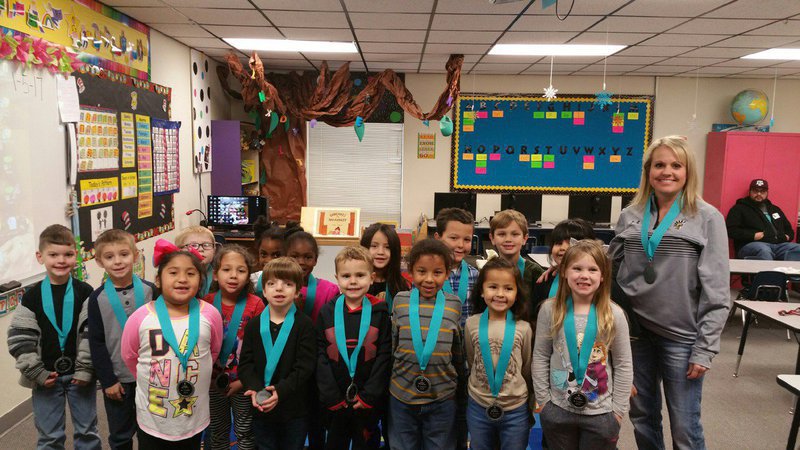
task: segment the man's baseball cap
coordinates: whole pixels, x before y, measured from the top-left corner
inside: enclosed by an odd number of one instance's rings
[[[750,186],[750,190],[754,190],[765,191],[769,189],[767,180],[758,178],[760,179],[755,179],[751,181]]]

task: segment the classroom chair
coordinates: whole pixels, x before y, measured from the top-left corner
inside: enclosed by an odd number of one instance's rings
[[[753,278],[750,286],[742,289],[736,299],[742,299],[758,301],[779,301],[788,302],[787,285],[788,287],[788,277],[786,273],[775,271],[763,271],[757,273]],[[742,310],[742,320],[744,326],[746,319],[746,314]],[[731,314],[734,314],[735,304],[731,307]],[[787,339],[791,339],[789,331],[787,329]]]

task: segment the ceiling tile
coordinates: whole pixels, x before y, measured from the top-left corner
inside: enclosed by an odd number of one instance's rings
[[[726,75],[738,73],[748,70],[744,68],[731,67],[713,66],[710,67],[704,67],[700,69],[700,73],[711,74],[717,74]]]
[[[664,59],[664,57],[658,56],[619,56],[613,55],[608,57],[608,64],[638,64],[642,65],[655,63]]]
[[[507,44],[562,44],[567,42],[575,36],[577,32],[555,32],[515,31],[509,31],[502,36],[498,43]]]
[[[516,16],[514,15],[483,15],[461,14],[435,14],[431,26],[431,30],[476,30],[503,31],[508,27]]]
[[[164,3],[160,0],[104,0],[103,4],[119,9],[121,7],[163,7]]]
[[[278,27],[296,27],[301,24],[304,28],[349,28],[345,14],[342,12],[315,12],[311,13],[302,11],[264,11],[267,17]]]
[[[562,22],[553,14],[551,15],[524,15],[514,24],[511,30],[516,31],[582,31],[587,29],[603,18],[595,16],[571,16]]]
[[[485,44],[490,45],[494,43],[501,33],[500,31],[436,31],[432,30],[429,35],[428,42],[447,43]]]
[[[485,0],[438,0],[437,5],[436,13],[462,13],[488,15],[489,14],[519,14],[528,2],[519,2],[501,3],[495,4]],[[407,3],[413,3],[416,1],[407,1]]]
[[[800,14],[800,2],[791,0],[773,1],[741,1],[741,0],[727,5],[706,15],[708,17],[738,18],[747,19],[783,19],[795,15]]]
[[[349,13],[354,28],[379,29],[388,29],[397,27],[401,23],[405,29],[420,29],[425,30],[428,28],[429,14],[397,13]]]
[[[449,55],[445,54],[431,54],[426,51],[425,55],[423,57],[423,63],[431,63],[436,64],[444,68],[446,63],[449,59]],[[464,55],[464,64],[476,62],[482,55]]]
[[[754,59],[747,59],[736,58],[727,60],[717,64],[717,65],[722,66],[734,67],[755,68],[761,68],[769,65],[773,65],[775,61],[762,60]]]
[[[641,45],[652,46],[695,46],[693,47],[703,46],[718,41],[725,37],[720,35],[700,34],[673,34],[670,30],[670,33],[659,34],[641,43]]]
[[[792,36],[761,36],[744,35],[740,36],[735,36],[713,44],[714,47],[729,47],[752,48],[762,48],[764,49],[781,46],[792,43],[798,40],[798,35]]]
[[[292,61],[298,63],[301,61],[305,61],[303,55],[297,52],[274,52],[258,51],[259,56],[266,61]]]
[[[744,34],[749,35],[772,35],[793,36],[797,36],[800,29],[800,20],[791,20],[787,21],[778,21]]]
[[[490,49],[491,45],[475,44],[447,44],[431,43],[429,42],[426,46],[426,53],[451,54],[457,53],[466,54],[473,54],[481,55],[485,53]]]
[[[285,34],[286,38],[300,40],[314,40],[331,41],[350,42],[354,41],[352,33],[350,29],[337,29],[315,28],[292,28],[280,27],[280,31]]]
[[[191,24],[190,20],[184,15],[172,8],[166,7],[127,7],[123,8],[119,8],[119,11],[137,20],[146,24],[170,23],[187,24]]]
[[[182,37],[176,39],[190,47],[218,48],[228,49],[232,47],[223,41],[219,39],[215,38],[202,38]]]
[[[420,0],[408,1],[386,0],[345,0],[345,5],[347,8],[348,12],[380,12],[384,13],[397,12],[424,13],[430,13],[433,7],[434,0]]]
[[[359,41],[376,42],[420,43],[425,42],[426,30],[397,30],[389,29],[383,30],[361,29],[356,29],[356,35]]]
[[[749,74],[768,75],[774,76],[777,71],[778,76],[783,75],[795,74],[795,73],[800,72],[800,69],[791,67],[772,67],[768,68],[764,68],[751,70],[743,73]]]
[[[363,52],[376,53],[410,53],[419,54],[422,48],[422,44],[412,43],[381,43],[365,42],[360,44],[361,49]]]
[[[725,61],[728,59],[720,58],[716,58],[706,57],[700,58],[678,57],[673,57],[661,62],[666,65],[677,65],[693,67],[717,64]]]
[[[672,0],[668,1],[658,0],[637,0],[627,5],[614,15],[629,16],[671,17],[694,17],[710,11],[715,8],[731,0]]]
[[[764,20],[742,19],[711,19],[702,18],[694,19],[669,30],[670,33],[695,34],[711,34],[724,35],[737,34],[769,24],[769,21]]]
[[[541,58],[538,56],[518,56],[496,55],[487,55],[483,57],[482,62],[491,63],[525,63],[530,64],[536,62]]]
[[[269,24],[260,13],[251,10],[229,9],[203,8],[181,8],[179,11],[200,24],[221,25],[261,25],[268,26]]]
[[[638,45],[636,46],[628,47],[617,53],[618,56],[674,56],[685,52],[695,47],[683,47],[661,46],[652,46]]]
[[[736,48],[714,47],[703,47],[688,52],[682,55],[684,57],[700,57],[737,58],[760,51],[760,49]]]
[[[737,74],[731,75],[725,78],[749,79],[770,79],[774,77],[771,75],[762,75],[750,74],[747,73],[743,74]]]
[[[268,24],[261,26],[205,26],[206,29],[218,36],[224,38],[252,38],[275,39],[281,39],[282,37],[278,31]]]
[[[387,53],[364,53],[364,57],[368,63],[373,61],[382,62],[419,62],[419,54],[409,54]]]
[[[223,57],[229,54],[233,49],[229,50],[218,48],[207,48],[199,47],[195,49],[211,57]]]
[[[218,8],[221,6],[232,9],[245,9],[254,10],[253,5],[247,0],[225,0],[224,4],[217,0],[163,0],[163,3],[169,4],[170,6],[179,7],[208,8]]]
[[[569,17],[585,15],[594,15],[596,16],[609,14],[619,8],[623,5],[630,2],[630,0],[614,0],[592,1],[579,1],[575,0],[573,7]],[[541,3],[537,2],[525,13],[546,14],[555,15],[555,6],[542,10]],[[570,7],[565,1],[563,5],[559,5],[559,13],[563,16]]]
[[[782,62],[778,64],[776,64],[780,67],[792,67],[800,69],[800,61],[794,60],[796,61],[792,61]]]
[[[372,62],[367,59],[367,64],[371,71],[382,71],[386,69],[391,69],[395,71],[402,72],[414,71],[415,72],[418,66],[418,63],[384,62]]]
[[[655,21],[650,17],[619,17],[611,16],[594,26],[590,31],[605,33],[606,29],[611,33],[617,30],[623,30],[629,32],[659,33],[676,26],[687,19],[662,17]]]
[[[630,45],[638,43],[653,35],[649,33],[609,33],[607,42],[611,45]],[[592,32],[583,32],[568,43],[581,44],[606,44],[606,33]]]
[[[209,32],[197,25],[171,24],[154,24],[150,27],[174,38],[183,37],[213,37]]]
[[[283,10],[292,11],[342,11],[341,5],[339,0],[253,0],[257,7],[261,9]]]

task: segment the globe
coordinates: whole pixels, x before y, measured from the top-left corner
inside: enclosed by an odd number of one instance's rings
[[[740,92],[735,96],[731,104],[731,113],[735,121],[740,125],[754,125],[762,121],[766,116],[768,112],[768,97],[764,92],[752,89],[748,89]]]

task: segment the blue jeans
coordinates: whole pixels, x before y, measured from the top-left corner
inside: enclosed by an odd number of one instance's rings
[[[415,405],[405,404],[390,395],[389,412],[389,423],[390,445],[392,450],[417,450],[454,449],[456,445],[455,419],[456,415],[456,402],[454,398],[421,405]]]
[[[138,428],[136,417],[135,397],[136,389],[136,382],[130,383],[121,383],[124,390],[123,399],[120,401],[112,400],[104,395],[104,404],[108,420],[109,434],[108,442],[111,449],[118,450],[133,449],[133,444],[132,440]]]
[[[739,249],[738,256],[741,258],[749,257],[761,260],[800,260],[800,244],[796,243],[788,242],[777,244],[773,244],[762,242],[750,242]]]
[[[674,449],[705,450],[705,444],[701,419],[701,405],[703,378],[688,380],[686,376],[693,345],[678,343],[654,334],[643,328],[641,336],[631,342],[634,371],[634,384],[639,394],[631,400],[630,417],[633,425],[635,438],[639,449],[665,449],[662,425],[662,405],[661,388],[662,382],[668,410]]]
[[[304,417],[301,418],[291,419],[281,422],[268,422],[259,417],[259,413],[255,411],[252,426],[254,439],[256,446],[259,450],[300,450],[304,448],[306,437],[308,433],[308,419]]]
[[[530,431],[528,408],[526,404],[515,409],[506,411],[503,417],[497,421],[492,421],[486,417],[485,408],[469,397],[466,416],[470,439],[470,446],[475,449],[489,449],[498,448],[502,450],[523,450],[527,448]],[[495,436],[499,437],[499,448],[497,443]]]
[[[65,430],[66,402],[68,402],[74,430],[73,439],[75,449],[101,449],[101,441],[97,428],[96,401],[96,384],[92,382],[86,386],[80,386],[72,384],[73,375],[65,375],[57,378],[54,387],[46,388],[39,386],[33,389],[32,398],[34,421],[38,434],[37,449],[64,449],[66,438]]]

